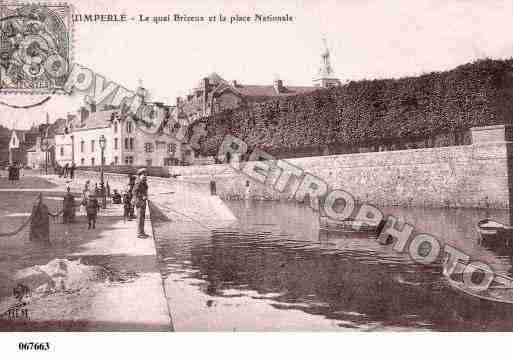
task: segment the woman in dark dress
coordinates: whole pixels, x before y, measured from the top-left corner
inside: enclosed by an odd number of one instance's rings
[[[67,191],[67,192],[64,198],[63,205],[63,223],[70,223],[74,222],[75,216],[75,200],[74,196],[70,193],[70,189],[68,186]]]
[[[42,198],[42,194],[40,194],[33,207],[31,215],[31,221],[29,239],[31,241],[42,241],[49,242],[49,211],[47,206],[43,203]]]

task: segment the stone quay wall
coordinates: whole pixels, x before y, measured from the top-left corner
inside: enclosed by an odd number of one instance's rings
[[[498,125],[472,129],[473,145],[416,149],[393,151],[310,157],[288,159],[288,163],[324,180],[331,189],[341,189],[350,193],[358,199],[379,206],[456,207],[479,208],[510,208],[513,177],[513,143],[508,141],[511,131],[509,126]],[[299,184],[299,179],[292,180],[282,193],[273,189],[273,185],[282,172],[279,168],[270,169],[265,184],[256,181],[244,174],[244,165],[263,168],[259,173],[265,173],[265,166],[260,162],[244,162],[230,164],[178,167],[169,167],[169,173],[181,175],[176,180],[186,183],[207,187],[211,180],[215,179],[218,196],[225,199],[242,199],[247,195],[246,182],[250,181],[249,194],[251,198],[262,200],[284,200],[291,199]]]
[[[407,150],[296,158],[285,160],[290,164],[324,180],[331,189],[341,189],[350,193],[359,200],[379,206],[452,207],[483,208],[510,208],[513,184],[513,142],[509,141],[512,132],[510,127],[502,125],[472,128],[473,145],[416,149]],[[180,175],[175,178],[163,178],[149,177],[151,193],[164,193],[177,185],[184,190],[193,189],[197,192],[209,193],[212,179],[216,182],[217,194],[223,199],[244,199],[248,194],[246,184],[249,180],[249,197],[258,200],[291,200],[302,179],[292,176],[283,193],[277,191],[272,187],[282,172],[278,167],[272,167],[266,172],[266,162],[235,162],[237,163],[194,166],[173,166],[168,168],[171,175]],[[108,173],[104,176],[112,188],[122,189],[128,182],[128,176]],[[257,167],[257,172],[268,176],[264,184],[247,176],[244,172],[244,166]],[[98,172],[77,171],[78,178],[98,178]]]

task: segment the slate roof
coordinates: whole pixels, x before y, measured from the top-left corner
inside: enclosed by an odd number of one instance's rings
[[[120,112],[116,109],[111,110],[107,110],[97,111],[89,114],[88,118],[85,121],[85,125],[81,126],[77,125],[74,130],[78,131],[83,130],[88,130],[106,128],[110,127],[111,121],[111,115],[115,112]]]
[[[283,86],[279,93],[276,91],[273,85],[240,85],[238,84],[233,88],[243,96],[249,98],[263,98],[278,97],[295,95],[313,91],[319,88],[311,86]]]

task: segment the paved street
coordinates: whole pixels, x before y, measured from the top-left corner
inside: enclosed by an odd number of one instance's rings
[[[86,218],[77,214],[76,224],[62,224],[62,218],[50,221],[50,244],[33,243],[28,241],[28,227],[14,237],[0,238],[1,255],[0,260],[0,309],[4,312],[12,303],[12,288],[16,285],[15,274],[25,271],[30,271],[33,266],[43,266],[53,260],[60,259],[74,262],[80,259],[80,265],[97,267],[109,275],[101,280],[83,280],[76,291],[56,291],[47,295],[34,295],[28,303],[30,321],[10,320],[0,321],[0,330],[11,330],[16,329],[35,330],[39,328],[59,330],[67,329],[88,330],[170,330],[172,326],[167,304],[164,297],[160,273],[157,268],[156,255],[153,238],[141,239],[136,238],[136,221],[123,221],[121,205],[109,205],[108,209],[100,212],[95,230],[87,230]],[[25,220],[39,191],[44,190],[44,200],[51,212],[57,212],[62,206],[62,198],[67,182],[63,179],[52,181],[25,175],[16,186],[0,193],[0,207],[2,232],[15,229]],[[147,232],[152,234],[151,223],[147,218]]]

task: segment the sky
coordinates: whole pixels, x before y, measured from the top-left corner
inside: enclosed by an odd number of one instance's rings
[[[513,2],[497,0],[476,1],[470,0],[441,1],[401,0],[377,1],[366,0],[312,1],[216,1],[212,0],[166,1],[162,0],[128,1],[74,1],[75,14],[126,14],[130,17],[171,15],[208,16],[223,14],[229,18],[235,14],[252,16],[256,13],[270,15],[291,15],[295,21],[284,23],[188,23],[170,22],[158,24],[133,21],[122,23],[74,23],[74,61],[130,89],[135,89],[140,81],[150,91],[152,99],[174,105],[177,96],[184,96],[205,76],[214,71],[227,80],[235,80],[243,84],[272,84],[274,78],[280,77],[286,85],[310,85],[320,63],[320,55],[325,37],[331,53],[331,60],[336,76],[342,80],[352,80],[409,76],[434,71],[442,71],[485,57],[500,59],[513,57]],[[48,112],[52,121],[69,113],[76,113],[84,98],[77,94],[73,96],[55,95],[44,105],[28,110],[13,109],[0,105],[0,124],[24,130],[34,124],[45,122]],[[45,97],[39,96],[1,94],[0,100],[15,105],[34,103]]]

